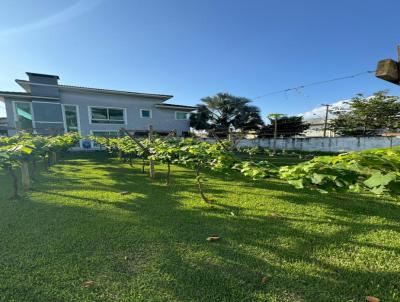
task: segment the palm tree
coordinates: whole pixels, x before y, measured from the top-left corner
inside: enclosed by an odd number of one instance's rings
[[[252,101],[243,97],[237,97],[227,93],[219,93],[214,96],[201,98],[202,104],[198,104],[196,112],[191,115],[190,120],[190,126],[198,130],[213,130],[227,136],[229,132],[230,127],[235,129],[244,131],[251,130],[258,130],[264,124],[261,117],[259,108],[248,104]]]

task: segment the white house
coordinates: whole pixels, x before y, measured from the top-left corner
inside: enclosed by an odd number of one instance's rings
[[[165,102],[173,97],[170,95],[124,91],[64,85],[58,83],[59,77],[55,75],[28,73],[28,80],[15,80],[23,88],[24,92],[18,92],[0,91],[0,101],[5,102],[9,136],[21,130],[30,131],[40,134],[55,134],[75,131],[82,135],[117,136],[120,128],[124,128],[128,130],[145,133],[151,124],[157,133],[167,133],[175,130],[178,136],[185,136],[190,129],[188,120],[189,114],[196,107],[169,104]]]

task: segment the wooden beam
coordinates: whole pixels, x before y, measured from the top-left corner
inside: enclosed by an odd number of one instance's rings
[[[155,170],[154,165],[155,165],[153,160],[151,158],[149,161],[149,174],[150,178],[154,179],[155,177]],[[152,125],[149,125],[149,129],[148,138],[150,142],[153,142],[154,136],[154,129]]]
[[[214,138],[220,146],[222,146],[225,151],[229,151],[227,147],[225,146],[223,142],[214,131],[215,130],[209,130],[209,132]]]
[[[400,72],[399,63],[391,59],[386,59],[378,62],[377,70],[376,71],[375,75],[376,77],[395,84],[400,85]],[[400,47],[399,50],[400,52]]]
[[[123,128],[121,128],[120,131],[128,135],[131,139],[132,140],[146,153],[144,154],[149,154],[149,150],[138,140],[125,129]]]

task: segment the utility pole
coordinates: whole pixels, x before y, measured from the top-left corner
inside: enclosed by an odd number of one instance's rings
[[[328,121],[329,107],[332,105],[328,104],[321,104],[321,105],[326,107],[326,111],[325,116],[324,126],[323,137],[325,138],[326,136]]]

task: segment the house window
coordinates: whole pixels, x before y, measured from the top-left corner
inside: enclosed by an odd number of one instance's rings
[[[150,110],[145,109],[141,109],[140,112],[142,118],[151,118],[152,116],[152,111]]]
[[[108,124],[123,124],[125,123],[124,114],[124,109],[114,108],[92,107],[90,107],[91,119],[91,123]]]
[[[103,137],[111,138],[115,138],[119,137],[119,131],[92,131],[92,135],[94,136]],[[101,145],[95,142],[93,142],[93,147],[100,147]]]
[[[189,118],[189,113],[183,112],[175,112],[175,119],[178,120],[188,120]]]
[[[31,103],[25,102],[15,102],[15,108],[16,120],[17,128],[21,129],[22,130],[26,130],[33,129],[33,123],[32,112]]]
[[[65,127],[66,132],[79,132],[78,125],[78,117],[77,106],[73,105],[63,105],[64,107]]]

